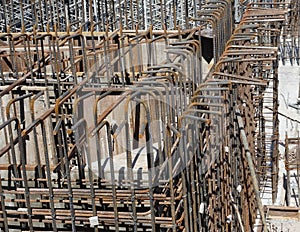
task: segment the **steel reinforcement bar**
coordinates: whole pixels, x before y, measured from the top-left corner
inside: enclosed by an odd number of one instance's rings
[[[14,230],[75,231],[87,230],[102,231],[253,231],[258,212],[265,232],[266,223],[259,195],[260,188],[269,180],[272,184],[272,198],[276,198],[278,172],[278,145],[277,87],[278,49],[282,27],[287,11],[270,5],[251,4],[231,37],[231,32],[226,25],[231,25],[230,6],[225,2],[209,2],[192,20],[202,23],[193,29],[172,31],[162,30],[128,31],[121,29],[111,32],[108,26],[103,33],[92,30],[85,31],[82,26],[75,32],[41,32],[37,29],[29,33],[5,33],[1,35],[1,124],[0,129],[1,143],[0,158],[1,226],[6,231]],[[205,81],[202,38],[209,28],[213,36],[212,56],[216,64]],[[274,125],[270,129],[269,120]],[[270,116],[269,107],[273,109]]]

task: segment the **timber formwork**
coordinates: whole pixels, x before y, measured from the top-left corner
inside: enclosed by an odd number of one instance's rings
[[[269,3],[249,5],[240,23],[232,33],[231,3],[227,1],[210,1],[188,19],[194,24],[183,29],[174,27],[179,23],[171,18],[162,30],[153,30],[152,13],[148,15],[150,22],[144,21],[145,30],[128,30],[117,24],[99,23],[99,29],[95,23],[84,26],[81,19],[64,30],[49,24],[38,23],[27,32],[25,20],[11,24],[1,36],[1,93],[0,157],[1,226],[4,230],[57,231],[252,231],[257,217],[261,220],[262,228],[267,229],[259,193],[260,184],[265,180],[271,181],[273,201],[276,197],[278,166],[278,120],[277,116],[278,100],[277,85],[278,51],[282,26],[288,14],[286,6]],[[207,38],[213,40],[212,55],[215,65],[207,77],[202,75],[203,57],[203,37],[207,37],[207,31],[212,35]],[[133,29],[133,17],[122,18],[129,29]],[[39,22],[48,11],[35,14]],[[75,4],[75,17],[82,6]],[[181,24],[186,25],[187,19],[183,13]],[[21,32],[13,27],[21,22]],[[271,120],[273,125],[270,129],[265,120]],[[266,111],[270,107],[271,117]]]

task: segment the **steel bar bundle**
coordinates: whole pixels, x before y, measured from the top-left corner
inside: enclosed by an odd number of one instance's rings
[[[18,1],[14,0],[2,0],[0,9],[1,21],[0,27],[2,31],[10,32],[32,31],[34,27],[40,31],[53,31],[56,27],[59,31],[76,30],[80,25],[85,30],[94,25],[97,31],[105,31],[107,25],[111,31],[122,27],[126,29],[133,29],[138,28],[143,30],[151,26],[157,29],[161,30],[164,26],[169,29],[176,29],[179,27],[186,29],[194,27],[195,23],[190,21],[190,17],[195,17],[197,12],[205,2],[199,1],[160,1],[156,0],[146,1],[130,1],[126,0],[114,1],[76,0],[72,1],[66,0],[61,1],[57,0],[35,0],[37,1],[26,0]]]
[[[291,177],[295,177],[299,187],[299,182],[297,178],[295,176],[299,174],[300,168],[299,160],[300,152],[300,137],[291,138],[286,135],[285,142],[285,159],[286,179],[287,183],[286,184],[286,200],[287,206],[290,206],[295,205],[299,207],[299,196],[298,199],[296,198],[295,189],[291,187]],[[291,204],[291,197],[294,196],[295,204]],[[298,186],[297,190],[298,194],[300,192]],[[292,174],[293,170],[297,170],[295,171],[297,172]]]

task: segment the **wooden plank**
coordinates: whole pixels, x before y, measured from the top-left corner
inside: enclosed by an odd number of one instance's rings
[[[286,207],[280,206],[267,206],[268,211],[267,212],[267,217],[271,219],[276,219],[274,218],[281,219],[285,219],[300,220],[300,208],[298,207],[292,207],[284,206]]]

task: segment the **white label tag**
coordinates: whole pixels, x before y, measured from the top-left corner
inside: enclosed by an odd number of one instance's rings
[[[89,218],[90,226],[91,227],[93,227],[99,225],[98,218],[98,216],[94,216]]]

